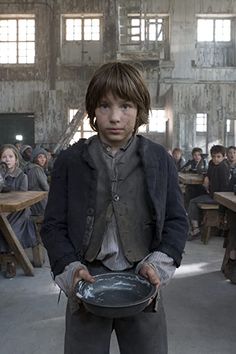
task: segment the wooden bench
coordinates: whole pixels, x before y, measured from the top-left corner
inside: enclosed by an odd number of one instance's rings
[[[219,228],[220,224],[219,205],[220,204],[197,203],[198,207],[202,210],[203,214],[203,218],[201,234],[201,239],[204,244],[207,244],[209,240],[211,233],[211,227],[215,227]]]

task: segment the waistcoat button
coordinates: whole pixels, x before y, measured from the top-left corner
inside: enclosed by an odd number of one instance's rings
[[[113,197],[114,202],[115,201],[119,201],[120,198],[116,193]]]

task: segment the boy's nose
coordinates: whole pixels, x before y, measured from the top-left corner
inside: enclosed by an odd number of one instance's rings
[[[112,109],[111,111],[110,118],[111,121],[119,121],[120,119],[121,114],[120,110],[116,109]]]

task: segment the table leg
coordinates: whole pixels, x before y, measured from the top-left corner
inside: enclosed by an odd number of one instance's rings
[[[229,229],[226,242],[226,248],[224,258],[223,260],[221,269],[224,274],[226,278],[231,280],[231,271],[229,271],[229,267],[228,265],[230,258],[230,254],[232,250],[236,249],[236,223],[235,212],[231,211],[232,210],[227,210],[228,227]],[[235,275],[234,278],[235,280]]]
[[[14,253],[16,259],[24,270],[25,275],[32,276],[34,275],[34,269],[22,246],[21,244],[15,235],[15,234],[7,218],[4,214],[0,214],[0,228],[7,242],[11,249]]]

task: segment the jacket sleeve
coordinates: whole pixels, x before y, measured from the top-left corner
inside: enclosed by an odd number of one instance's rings
[[[67,201],[67,192],[68,188],[67,183],[68,181],[67,176],[68,160],[65,152],[61,152],[55,163],[50,186],[47,206],[45,212],[44,222],[42,226],[41,233],[42,240],[47,250],[52,271],[55,276],[63,272],[65,267],[72,262],[79,260],[76,254],[74,246],[68,236],[67,211],[68,210]]]
[[[156,182],[151,184],[151,181],[148,182],[149,186],[150,195],[153,201],[156,211],[157,218],[156,227],[156,237],[153,244],[152,251],[158,251],[166,254],[174,260],[176,267],[180,265],[188,233],[188,220],[183,201],[183,196],[179,186],[178,173],[172,159],[167,156],[164,151],[161,155],[159,150],[159,155],[160,157],[156,164]]]

